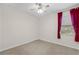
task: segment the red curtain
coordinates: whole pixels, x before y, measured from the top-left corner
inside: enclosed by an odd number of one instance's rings
[[[57,36],[59,40],[61,37],[60,33],[61,29],[62,17],[62,12],[61,12],[59,13],[58,14],[58,31]]]
[[[78,42],[79,42],[79,8],[75,8],[77,9],[71,9],[70,11],[72,24],[75,32],[75,41]]]

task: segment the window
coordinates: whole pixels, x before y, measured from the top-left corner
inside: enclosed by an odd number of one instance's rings
[[[64,34],[73,34],[73,29],[72,25],[71,20],[70,12],[66,11],[68,12],[63,12],[62,21],[61,31],[61,35]]]

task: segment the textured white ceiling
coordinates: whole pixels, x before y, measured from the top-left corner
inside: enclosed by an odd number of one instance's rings
[[[77,4],[73,3],[50,3],[49,2],[50,6],[47,10],[47,11],[40,15],[36,12],[29,9],[35,4],[33,3],[8,3],[3,5],[9,6],[15,8],[24,12],[28,12],[28,13],[33,15],[36,16],[42,16],[52,12],[52,13],[55,12],[62,11],[60,10],[66,9],[75,5]]]

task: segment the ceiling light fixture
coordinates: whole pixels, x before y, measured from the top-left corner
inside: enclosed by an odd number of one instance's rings
[[[45,11],[44,10],[40,9],[36,12],[39,14],[41,14]]]
[[[39,14],[41,14],[45,12],[50,6],[49,4],[45,4],[39,3],[35,3],[32,9],[30,10],[37,12]]]

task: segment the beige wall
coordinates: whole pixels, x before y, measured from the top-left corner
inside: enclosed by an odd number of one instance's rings
[[[37,19],[30,15],[27,14],[29,13],[24,13],[17,10],[13,8],[5,6],[1,6],[0,13],[0,51],[10,48],[20,45],[26,43],[30,42],[34,40],[38,39],[38,29],[37,26],[38,28],[37,21],[38,23]]]
[[[2,11],[1,13],[2,9],[0,7],[0,50],[2,47],[2,41],[1,43],[2,39]]]

